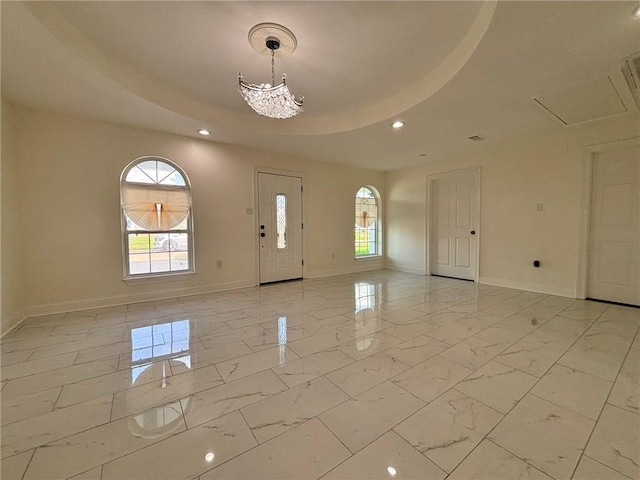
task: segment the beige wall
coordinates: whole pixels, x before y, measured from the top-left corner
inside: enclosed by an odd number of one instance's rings
[[[493,146],[490,139],[478,144],[476,154],[452,158],[440,158],[423,166],[388,172],[386,179],[387,243],[387,267],[424,274],[426,267],[427,177],[434,174],[477,166],[481,166],[480,282],[574,297],[576,292],[580,227],[582,208],[583,177],[585,169],[585,147],[639,136],[638,114],[572,127],[567,127],[545,137]],[[532,268],[533,259],[541,260],[541,268]],[[542,213],[535,210],[538,203],[544,204]]]
[[[267,167],[304,173],[305,232],[306,238],[305,264],[307,277],[381,268],[383,261],[359,262],[354,261],[353,213],[354,195],[361,185],[372,184],[384,195],[384,173],[313,161],[191,138],[131,128],[75,117],[14,107],[17,145],[21,160],[20,178],[24,183],[20,213],[24,226],[22,241],[27,314],[36,314],[253,285],[256,279],[256,235],[253,215],[246,214],[246,207],[254,207],[254,189],[255,167]],[[176,281],[123,283],[119,203],[119,178],[124,167],[136,158],[148,155],[166,157],[181,166],[191,179],[193,199],[196,274],[192,278]],[[223,269],[216,269],[217,260],[222,260]]]
[[[19,163],[15,146],[15,135],[13,109],[3,98],[1,106],[0,191],[0,244],[1,248],[0,263],[0,314],[1,318],[0,333],[4,333],[23,318],[26,305],[24,293],[23,260],[21,238],[21,218],[18,207],[21,200],[21,191],[18,171]]]

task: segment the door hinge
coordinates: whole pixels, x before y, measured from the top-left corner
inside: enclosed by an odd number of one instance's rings
[[[301,229],[303,229],[304,228],[304,224],[302,223],[301,225]]]
[[[302,260],[302,264],[304,267],[304,260]]]
[[[301,192],[303,192],[303,186],[301,186]]]

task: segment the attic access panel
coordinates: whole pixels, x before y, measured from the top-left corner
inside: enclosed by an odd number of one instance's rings
[[[622,114],[629,112],[609,74],[601,77],[574,85],[557,91],[536,96],[534,100],[546,110],[553,115],[565,125],[572,125]]]

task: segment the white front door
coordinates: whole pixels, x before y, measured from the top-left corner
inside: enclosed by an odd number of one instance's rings
[[[636,147],[602,152],[594,155],[593,168],[589,249],[589,267],[587,297],[635,305],[640,305],[640,147]]]
[[[302,237],[302,179],[298,177],[263,173],[258,173],[259,262],[260,266],[260,284],[264,283],[301,278],[303,274]]]
[[[430,274],[438,275],[462,279],[475,280],[477,269],[478,207],[479,170],[457,172],[430,179],[429,185],[431,194]]]

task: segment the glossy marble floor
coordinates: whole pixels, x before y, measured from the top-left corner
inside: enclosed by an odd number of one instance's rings
[[[390,479],[636,479],[640,477],[640,345],[637,338],[640,310],[458,281],[382,270],[378,271],[29,319],[1,340],[1,479],[270,479]]]

